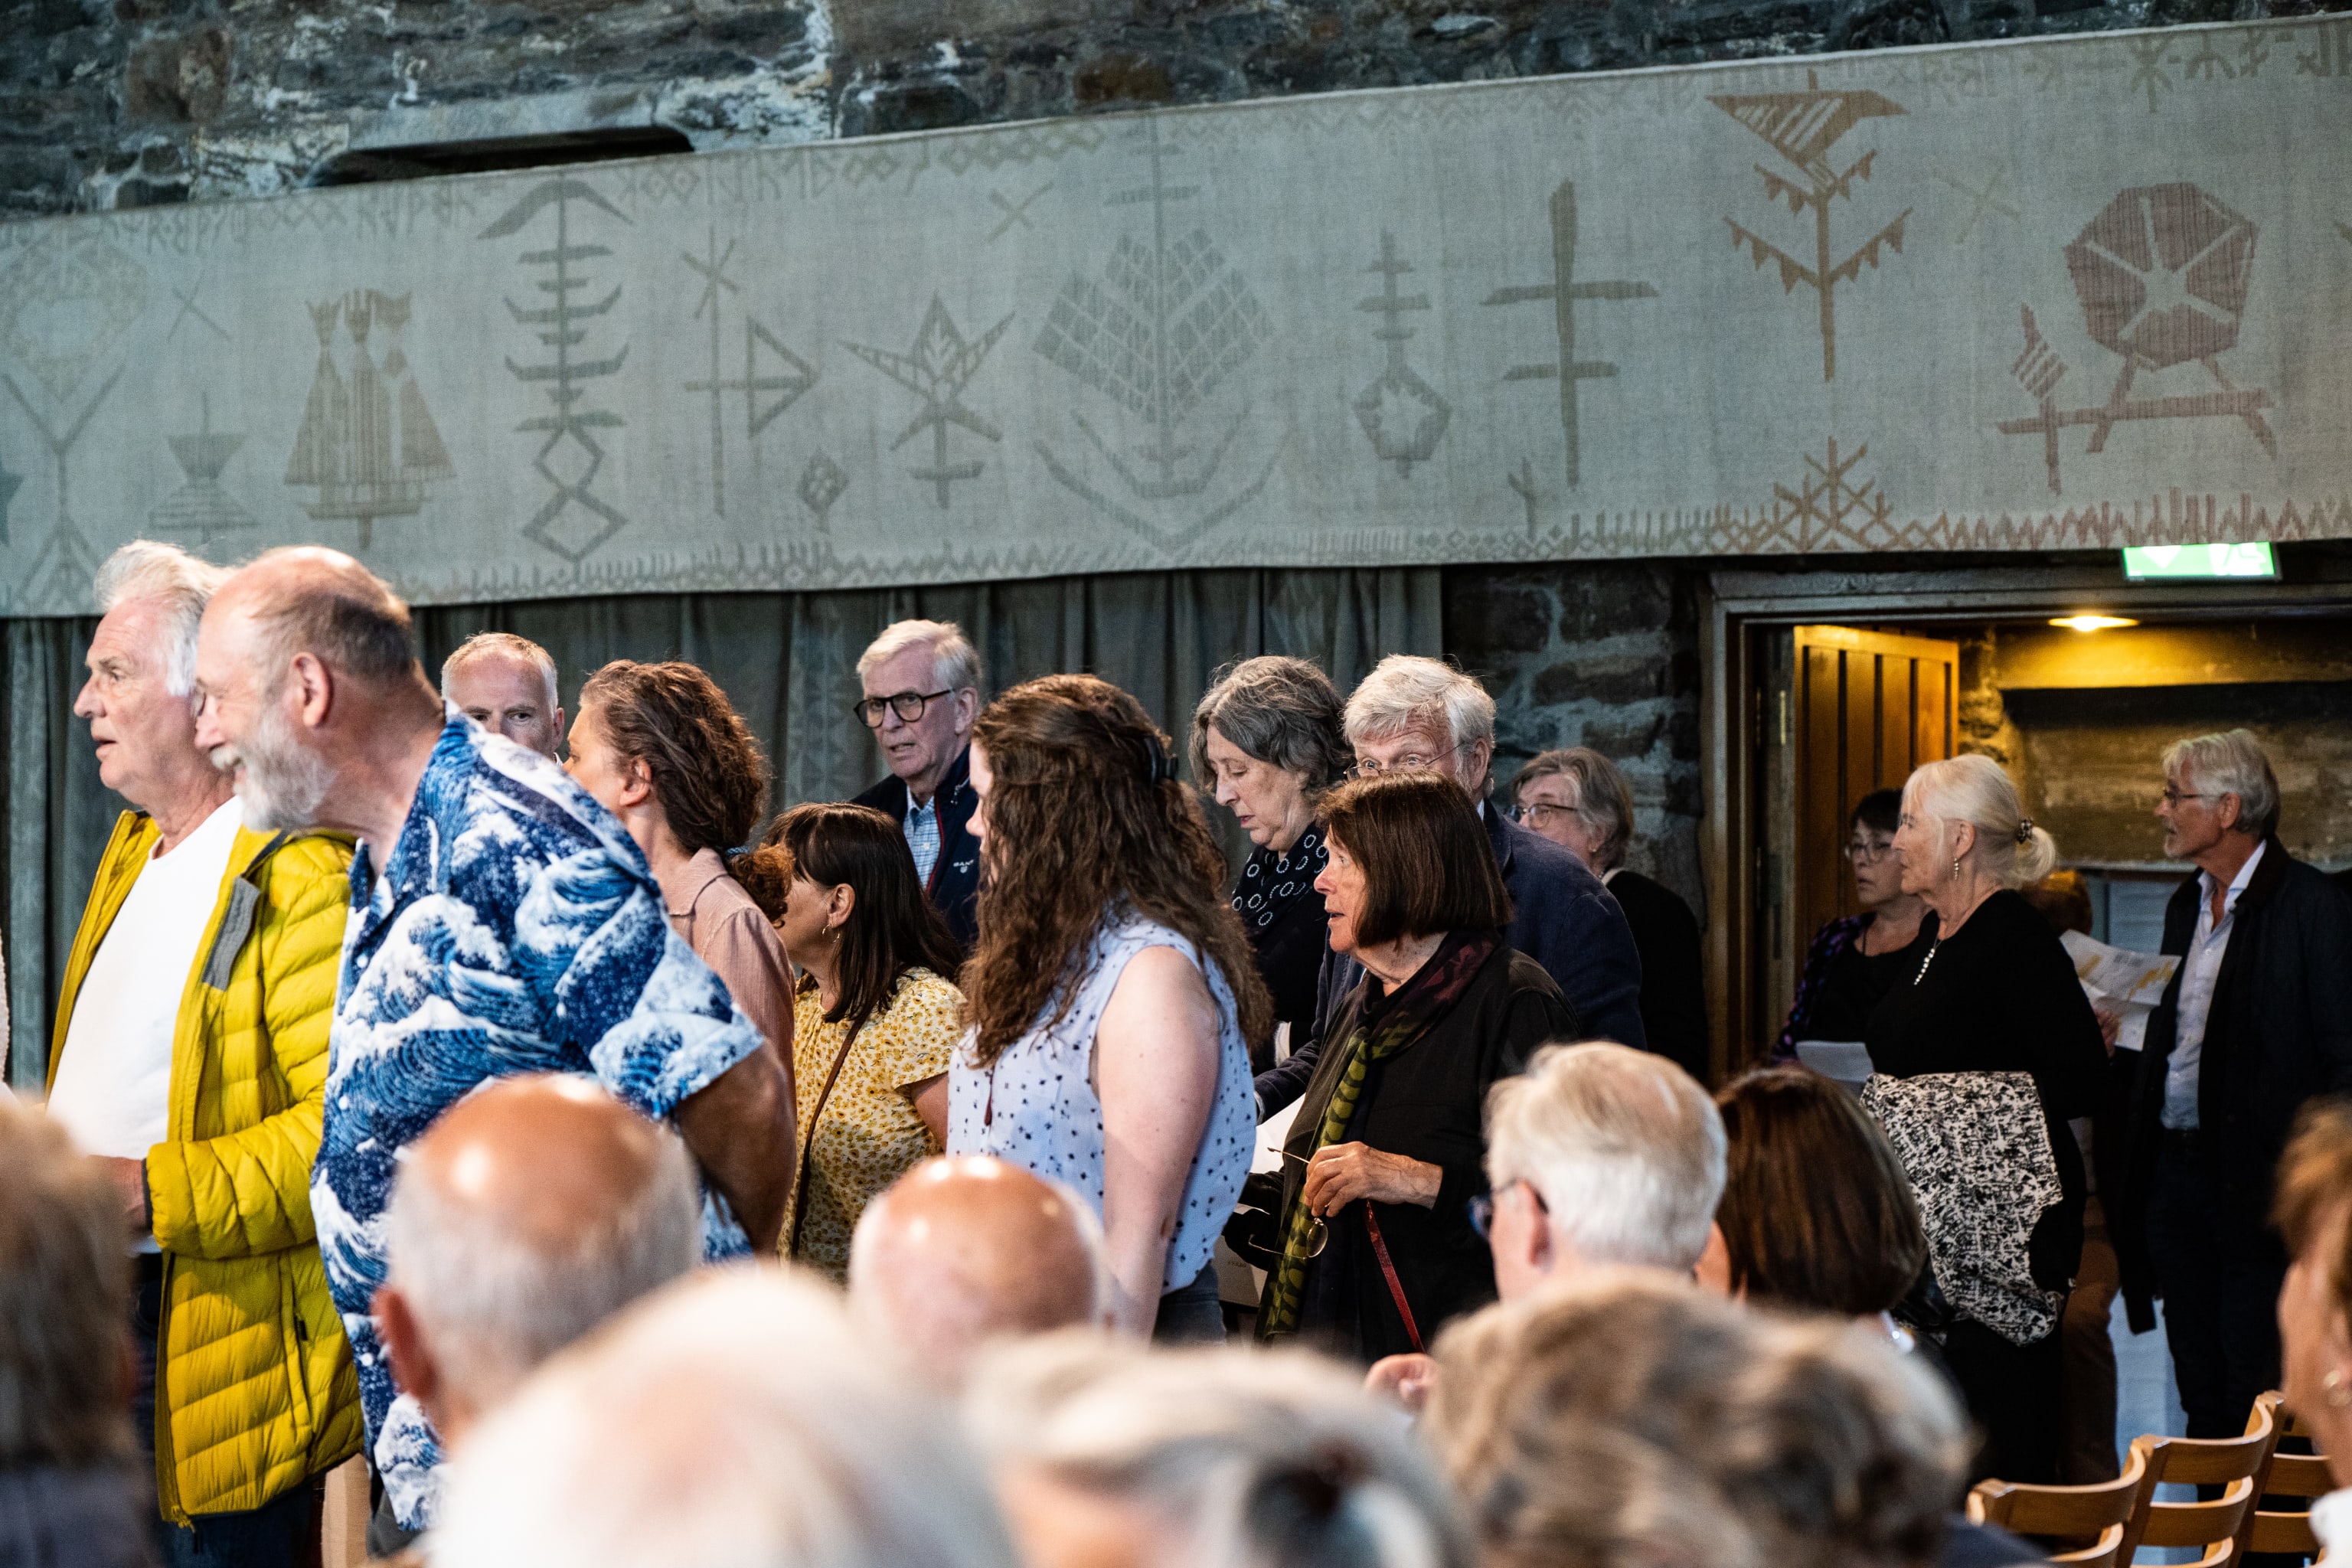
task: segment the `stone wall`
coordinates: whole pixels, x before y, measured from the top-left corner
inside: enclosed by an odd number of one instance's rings
[[[1151,105],[2340,10],[2352,0],[1506,0],[1482,6],[1444,0],[0,0],[0,218],[264,194],[299,184],[344,150],[659,125],[677,130],[696,148],[801,141]]]
[[[1698,624],[1693,573],[1663,565],[1560,563],[1536,566],[1453,570],[1446,574],[1445,639],[1450,655],[1486,684],[1497,701],[1496,774],[1499,799],[1519,766],[1539,751],[1560,746],[1588,745],[1617,762],[1633,790],[1636,819],[1627,865],[1672,887],[1706,918],[1697,835],[1700,815]]]

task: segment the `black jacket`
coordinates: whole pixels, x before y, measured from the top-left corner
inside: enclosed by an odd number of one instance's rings
[[[1637,950],[1641,967],[1640,1008],[1648,1048],[1676,1062],[1704,1085],[1709,1080],[1709,1047],[1699,924],[1688,905],[1674,891],[1654,879],[1622,869],[1606,880],[1605,887],[1621,906]]]
[[[1572,853],[1512,821],[1489,802],[1481,817],[1515,913],[1504,937],[1507,945],[1532,959],[1550,975],[1571,1010],[1566,1029],[1573,1037],[1610,1039],[1637,1048],[1649,1048],[1641,1008],[1643,962],[1623,910],[1609,890]],[[1331,952],[1324,959],[1314,1037],[1301,1044],[1289,1059],[1257,1078],[1262,1117],[1297,1100],[1312,1077],[1323,1036],[1366,973],[1354,960]]]
[[[969,778],[970,753],[967,746],[942,778],[936,793],[941,847],[925,891],[968,954],[975,942],[975,909],[979,875],[979,847],[967,829],[977,801]],[[906,782],[892,774],[856,796],[851,803],[877,809],[903,826],[910,799]]]
[[[2273,837],[2239,901],[2209,1011],[2199,1066],[2199,1121],[2227,1226],[2267,1231],[2274,1169],[2300,1107],[2314,1095],[2352,1093],[2352,902],[2330,878],[2291,856]],[[2148,1026],[2133,1093],[2121,1190],[2110,1215],[2127,1309],[2136,1332],[2153,1326],[2154,1279],[2145,1233],[2147,1205],[2155,1170],[2168,1060],[2176,1042],[2180,975],[2178,972]],[[2193,874],[2177,889],[2167,908],[2162,952],[2185,956],[2195,931],[2202,879]]]
[[[1468,1200],[1487,1191],[1484,1117],[1486,1091],[1496,1079],[1518,1074],[1536,1049],[1568,1028],[1571,1018],[1549,976],[1525,956],[1499,943],[1455,1004],[1415,1044],[1370,1067],[1347,1136],[1349,1141],[1438,1165],[1444,1173],[1434,1205],[1374,1205],[1399,1279],[1425,1345],[1445,1321],[1495,1300],[1492,1254],[1469,1222]],[[1412,1349],[1376,1257],[1359,1205],[1329,1221],[1329,1241],[1309,1268],[1298,1333],[1302,1340],[1333,1353],[1366,1362]],[[1283,1213],[1302,1184],[1304,1163],[1319,1131],[1300,1120],[1286,1141]],[[1352,1033],[1360,1010],[1371,1003],[1369,984],[1359,982],[1332,1020],[1336,1036]],[[1329,1073],[1342,1068],[1335,1052]]]

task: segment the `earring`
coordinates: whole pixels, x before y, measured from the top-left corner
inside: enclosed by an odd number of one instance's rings
[[[1952,861],[1951,875],[1956,880],[1961,874],[1961,859],[1956,856]]]
[[[2352,1386],[2348,1386],[2346,1375],[2341,1369],[2329,1369],[2321,1380],[2325,1401],[2330,1407],[2340,1409],[2352,1407]]]

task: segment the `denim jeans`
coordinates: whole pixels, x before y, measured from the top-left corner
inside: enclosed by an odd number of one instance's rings
[[[197,1516],[192,1529],[163,1519],[152,1504],[155,1398],[154,1385],[163,1283],[162,1258],[143,1254],[135,1260],[135,1280],[131,1316],[138,1364],[138,1384],[133,1406],[136,1429],[150,1483],[149,1518],[154,1551],[163,1568],[300,1568],[309,1543],[317,1538],[318,1522],[313,1487],[307,1481],[255,1510]]]

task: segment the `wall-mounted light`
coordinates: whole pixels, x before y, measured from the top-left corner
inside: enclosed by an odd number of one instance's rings
[[[2083,634],[2106,629],[2130,627],[2138,625],[2137,620],[2126,617],[2086,613],[2069,616],[2052,618],[2049,623],[2053,626],[2071,629]]]

